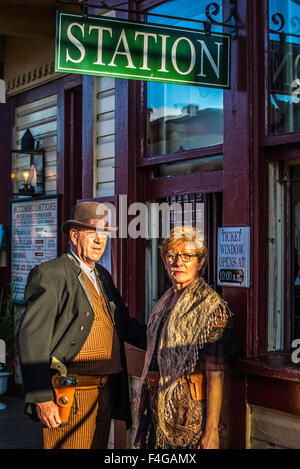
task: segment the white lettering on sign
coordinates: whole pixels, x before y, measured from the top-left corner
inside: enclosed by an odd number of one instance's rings
[[[168,35],[164,35],[160,34],[159,36],[160,36],[162,40],[162,43],[161,68],[157,71],[162,72],[169,72],[166,68],[166,57],[167,39],[171,37]]]
[[[200,43],[201,47],[201,71],[199,75],[200,76],[206,76],[204,73],[203,67],[204,61],[204,52],[207,57],[217,77],[218,78],[219,78],[220,72],[220,47],[224,44],[216,42],[215,43],[217,46],[218,50],[217,59],[217,64],[215,63],[211,54],[207,47],[207,46],[203,40],[196,40]]]
[[[74,23],[70,24],[67,30],[67,35],[70,41],[77,47],[80,52],[80,56],[79,59],[75,59],[70,57],[68,47],[66,50],[66,61],[70,61],[76,63],[80,63],[84,59],[85,53],[85,49],[82,43],[72,34],[71,29],[75,26],[76,26],[80,29],[82,33],[82,37],[84,37],[84,25],[82,25],[78,23]]]
[[[224,89],[230,89],[231,38],[229,33],[212,32],[208,35],[205,31],[167,25],[154,24],[93,15],[84,17],[76,14],[57,11],[55,61],[55,71],[121,78],[196,86],[206,86]]]
[[[142,32],[136,31],[135,34],[135,39],[136,41],[137,37],[141,35],[144,36],[144,40],[143,57],[143,66],[139,68],[142,70],[151,70],[148,66],[148,45],[149,37],[153,37],[154,38],[156,43],[157,43],[157,34],[151,33]]]
[[[101,27],[97,26],[90,26],[89,29],[89,35],[93,29],[98,31],[98,54],[97,61],[93,63],[99,65],[105,65],[102,60],[103,39],[103,31],[105,31],[109,32],[110,36],[112,36],[112,28]]]
[[[89,36],[96,30],[98,35],[97,52],[97,59],[93,64],[113,67],[117,67],[116,61],[118,56],[125,56],[128,62],[125,68],[132,69],[147,70],[152,71],[148,64],[149,52],[149,41],[152,40],[158,44],[158,36],[161,40],[161,67],[157,71],[164,72],[170,72],[166,69],[167,51],[167,40],[171,37],[167,35],[135,31],[135,41],[139,40],[143,37],[143,62],[141,67],[135,66],[133,60],[125,29],[123,28],[118,39],[117,45],[108,64],[104,63],[103,58],[103,50],[106,45],[105,42],[113,37],[113,28],[90,25],[88,31]],[[187,37],[183,36],[176,39],[171,49],[171,61],[175,71],[181,75],[188,75],[194,70],[196,62],[196,49],[194,43]],[[220,78],[221,54],[221,49],[222,43],[214,42],[217,50],[217,56],[215,61],[205,42],[202,40],[196,39],[200,46],[200,72],[198,76],[206,77],[205,68],[205,56],[217,78]],[[86,48],[79,38],[74,36],[78,27],[83,40],[85,37],[85,24],[71,23],[67,29],[67,36],[71,43],[77,48],[80,53],[79,58],[72,57],[68,48],[66,48],[66,62],[70,61],[74,63],[81,63],[84,59],[86,55]],[[188,44],[190,51],[190,63],[187,70],[183,70],[179,68],[180,60],[178,56],[178,47],[183,40]]]
[[[125,30],[123,28],[120,36],[112,59],[110,63],[107,65],[116,67],[118,66],[114,63],[115,61],[116,55],[124,55],[127,57],[128,65],[125,67],[128,68],[136,69],[136,68],[133,63],[132,59],[131,54],[126,36]],[[125,50],[126,51],[122,52],[118,50],[121,44],[122,43]]]
[[[191,73],[191,72],[194,68],[196,61],[196,55],[195,48],[191,40],[185,37],[180,37],[175,40],[172,49],[171,57],[174,68],[179,74],[184,75]],[[187,71],[184,72],[179,69],[177,63],[177,49],[179,42],[184,40],[187,41],[190,47],[191,53],[191,59],[190,66]]]

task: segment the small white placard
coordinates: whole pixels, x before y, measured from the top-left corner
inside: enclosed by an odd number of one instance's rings
[[[250,227],[223,227],[218,229],[218,275],[217,284],[221,286],[242,287],[250,287]]]

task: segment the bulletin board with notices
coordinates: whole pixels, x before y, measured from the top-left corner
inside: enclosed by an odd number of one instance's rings
[[[58,195],[50,198],[11,201],[11,279],[13,290],[13,301],[23,303],[27,278],[30,271],[37,265],[43,262],[56,258],[59,252],[58,239],[58,223],[59,219],[58,212],[59,204]]]

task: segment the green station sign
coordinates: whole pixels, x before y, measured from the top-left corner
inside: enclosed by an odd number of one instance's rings
[[[226,89],[230,89],[230,48],[231,44],[230,35],[222,33],[206,33],[198,30],[130,21],[116,18],[93,16],[84,17],[80,15],[57,11],[55,68],[56,72],[86,74],[138,80],[159,82]]]

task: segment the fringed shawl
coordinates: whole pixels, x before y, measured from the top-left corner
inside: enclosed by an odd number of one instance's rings
[[[199,352],[208,341],[214,325],[221,321],[226,323],[231,314],[226,304],[217,293],[208,286],[202,278],[198,278],[183,291],[176,304],[167,317],[161,332],[158,350],[158,361],[160,376],[157,407],[158,417],[157,440],[162,438],[170,444],[176,446],[178,431],[185,431],[189,429],[174,428],[174,421],[171,417],[172,413],[172,395],[178,383],[179,378],[194,371],[199,357]],[[173,288],[169,288],[164,294],[154,308],[150,316],[147,329],[147,348],[136,406],[137,428],[138,433],[140,419],[148,407],[148,391],[146,383],[146,377],[155,347],[157,332],[162,317],[168,313],[168,306],[173,293]],[[167,424],[172,421],[172,425]]]

